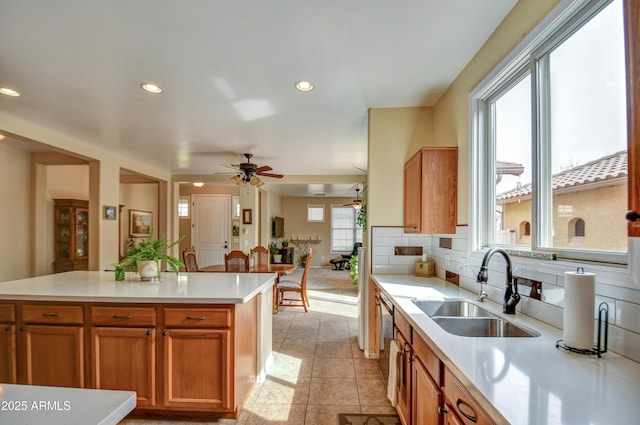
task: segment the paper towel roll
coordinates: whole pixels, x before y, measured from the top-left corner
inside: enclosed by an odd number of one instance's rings
[[[565,272],[564,285],[565,285],[564,304],[563,336],[564,344],[571,348],[584,349],[593,349],[594,343],[594,315],[595,293],[595,274],[591,273],[577,272]]]

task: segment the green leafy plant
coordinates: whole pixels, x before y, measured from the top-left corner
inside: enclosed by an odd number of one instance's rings
[[[167,254],[166,251],[181,242],[185,238],[182,235],[177,241],[170,243],[163,238],[154,238],[154,233],[152,229],[148,238],[140,241],[136,244],[131,244],[128,251],[124,256],[122,260],[118,265],[130,271],[137,271],[139,262],[144,261],[154,261],[160,271],[160,261],[165,261],[177,275],[179,272],[179,268],[185,265],[175,257]]]
[[[358,255],[354,255],[350,258],[349,263],[349,274],[352,281],[353,285],[358,285]]]
[[[279,250],[275,241],[273,241],[269,243],[268,248],[271,254],[279,254]]]
[[[365,203],[364,202],[361,208],[357,213],[356,219],[356,223],[362,228],[363,232],[366,231],[367,227],[367,204]]]

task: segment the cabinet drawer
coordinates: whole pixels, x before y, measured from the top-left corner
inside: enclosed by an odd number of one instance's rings
[[[408,321],[400,314],[396,308],[394,316],[394,321],[395,325],[403,335],[409,344],[412,344],[412,328]]]
[[[13,305],[11,304],[0,304],[0,322],[3,323],[11,323],[15,322],[15,310]]]
[[[231,312],[229,308],[164,308],[164,325],[167,327],[204,327],[209,328],[213,327],[222,328],[227,328],[231,327]]]
[[[81,306],[47,305],[24,305],[22,308],[22,320],[26,323],[59,324],[83,324],[83,310]]]
[[[413,341],[414,356],[418,357],[420,361],[436,383],[439,383],[440,379],[440,363],[438,358],[435,354],[422,338],[417,334]]]
[[[155,327],[156,321],[156,313],[154,308],[146,307],[134,307],[123,306],[119,307],[91,307],[91,320],[93,325],[116,326],[132,326]]]
[[[457,378],[447,369],[445,369],[444,380],[444,390],[446,401],[448,408],[456,413],[460,418],[463,424],[468,425],[476,424],[479,425],[490,425],[494,423],[488,417],[473,398],[469,395]]]

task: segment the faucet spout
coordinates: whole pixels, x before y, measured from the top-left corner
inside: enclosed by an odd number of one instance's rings
[[[503,312],[509,314],[515,314],[515,310],[516,306],[520,300],[520,296],[518,293],[517,285],[513,280],[511,259],[506,251],[501,248],[491,248],[485,255],[482,261],[481,267],[477,277],[477,282],[481,284],[486,283],[488,279],[488,263],[494,254],[499,254],[505,259],[506,265],[506,275],[507,279],[503,303]]]

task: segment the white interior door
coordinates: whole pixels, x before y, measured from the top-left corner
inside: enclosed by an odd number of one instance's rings
[[[224,264],[224,256],[228,251],[230,232],[230,195],[192,195],[192,232],[191,230],[192,243],[196,252],[197,260],[199,267]]]

